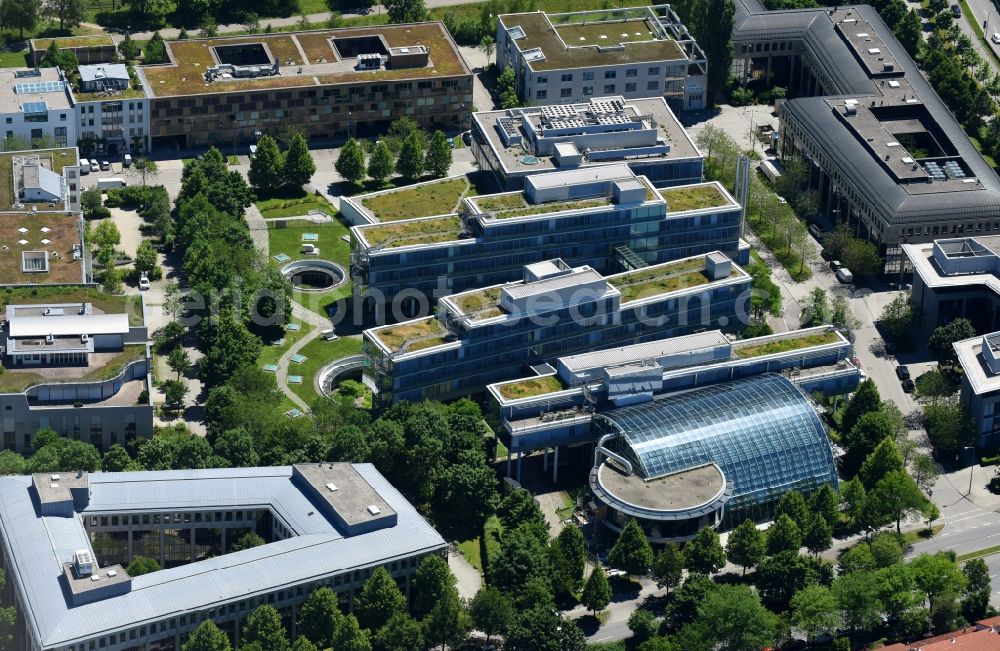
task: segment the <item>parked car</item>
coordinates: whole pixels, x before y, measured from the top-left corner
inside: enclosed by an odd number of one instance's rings
[[[116,189],[127,187],[127,184],[125,180],[119,177],[111,177],[98,180],[98,186],[101,190]]]
[[[991,36],[991,41],[995,44],[1000,44],[1000,33],[996,32],[994,32]]]
[[[902,387],[905,393],[911,393],[915,391],[915,385],[912,379],[908,378],[902,381]]]
[[[104,160],[100,162],[100,169],[105,171],[110,170],[110,164],[108,161]]]
[[[468,146],[472,145],[472,140],[471,131],[466,131],[462,133],[462,139],[464,143]]]
[[[850,284],[853,283],[853,275],[851,271],[845,267],[841,266],[836,272],[836,276],[839,282],[846,284]]]
[[[955,4],[950,7],[953,17],[958,18],[962,17],[962,12],[960,6],[957,4]]]
[[[138,286],[139,290],[143,291],[150,289],[150,280],[146,274],[142,274],[139,279]]]
[[[843,267],[843,264],[838,260],[831,260],[830,263],[830,268],[835,272],[839,270]]]
[[[99,172],[100,170],[100,166],[99,162],[95,159],[91,159],[89,162],[90,167],[92,172]]]
[[[130,168],[132,164],[133,160],[130,154],[125,154],[123,157],[123,167],[128,168]]]
[[[813,223],[809,225],[808,229],[810,234],[814,237],[818,239],[822,236],[822,230],[818,224]]]
[[[908,367],[904,365],[896,366],[895,372],[899,380],[906,380],[912,378]]]
[[[333,329],[326,329],[321,332],[320,336],[324,340],[329,341],[333,341],[338,339],[338,337]]]
[[[81,159],[80,168],[80,175],[89,175],[90,171],[90,167],[88,159]]]

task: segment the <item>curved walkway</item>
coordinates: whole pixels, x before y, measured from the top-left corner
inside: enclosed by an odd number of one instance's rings
[[[310,406],[289,388],[287,381],[290,359],[309,343],[318,338],[323,330],[330,328],[330,322],[303,307],[298,303],[292,300],[292,315],[297,321],[309,324],[311,328],[309,332],[284,352],[277,362],[278,367],[276,380],[280,390],[294,403],[301,409],[308,410]]]

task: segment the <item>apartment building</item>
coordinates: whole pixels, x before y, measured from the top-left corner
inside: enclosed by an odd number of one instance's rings
[[[497,69],[500,73],[509,67],[514,70],[518,94],[529,104],[578,103],[593,97],[620,95],[626,98],[664,97],[676,110],[699,110],[706,105],[707,62],[704,53],[668,4],[642,7],[550,14],[538,12],[499,15],[496,42]]]
[[[232,37],[182,40],[165,43],[170,63],[136,68],[149,100],[149,128],[153,150],[187,149],[215,145],[232,147],[239,144],[256,142],[262,134],[277,135],[289,125],[302,129],[309,138],[327,139],[384,131],[395,117],[410,116],[426,128],[459,129],[472,108],[472,76],[450,35],[440,22]]]
[[[365,330],[363,342],[367,360],[363,378],[375,393],[375,402],[382,407],[402,400],[451,399],[484,391],[488,384],[523,376],[530,366],[551,361],[563,355],[647,341],[707,329],[736,325],[749,297],[751,277],[722,253],[715,252],[605,277],[587,265],[572,267],[558,259],[525,266],[522,281],[455,294],[440,299],[437,315]]]
[[[722,186],[715,182],[659,189],[622,163],[528,176],[524,180],[524,191],[472,196],[445,189],[454,186],[467,192],[465,178],[438,181],[437,194],[444,197],[439,207],[429,207],[429,217],[405,211],[416,188],[342,199],[341,213],[356,226],[352,227],[352,271],[357,295],[370,310],[401,297],[416,295],[421,300],[520,278],[524,266],[560,257],[571,265],[587,265],[604,274],[720,250],[742,264],[749,258],[749,247],[741,239],[741,207]]]
[[[522,190],[525,177],[554,170],[581,169],[620,162],[628,164],[636,175],[644,176],[658,188],[699,183],[703,178],[703,157],[663,97],[627,100],[620,96],[594,98],[581,104],[550,105],[494,111],[480,111],[472,115],[472,148],[480,170],[492,172],[500,191]]]

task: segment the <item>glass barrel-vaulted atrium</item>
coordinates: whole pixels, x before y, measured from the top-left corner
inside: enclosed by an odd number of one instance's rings
[[[835,461],[824,426],[804,394],[783,376],[770,374],[710,386],[596,415],[595,426],[600,443],[589,482],[600,504],[606,507],[605,524],[618,530],[630,516],[636,518],[654,543],[689,539],[706,526],[732,526],[747,518],[761,520],[769,517],[777,500],[790,489],[810,492],[827,483],[837,486]]]

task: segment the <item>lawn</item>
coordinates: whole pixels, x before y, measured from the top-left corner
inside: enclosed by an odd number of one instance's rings
[[[909,545],[924,540],[926,540],[936,535],[945,527],[942,523],[938,525],[934,525],[930,532],[927,528],[923,528],[913,531],[905,532],[903,535],[903,543]]]
[[[480,537],[458,543],[459,551],[467,561],[481,572],[484,572],[483,547],[480,543]],[[486,522],[484,527],[485,533],[485,550],[488,564],[489,557],[496,557],[500,552],[500,545],[493,533],[502,533],[502,526],[497,516],[491,516]]]
[[[298,331],[285,331],[281,337],[285,341],[279,346],[273,344],[273,339],[271,343],[265,339],[258,362],[258,366],[262,366],[266,364],[277,364],[280,357],[298,341],[309,331],[307,326],[302,326]]]
[[[562,381],[555,375],[548,376],[528,378],[502,385],[498,387],[500,393],[505,399],[512,400],[541,395],[563,390],[565,388]]]
[[[30,386],[41,383],[84,382],[95,382],[109,379],[119,373],[125,365],[145,357],[146,346],[142,344],[125,346],[122,352],[101,366],[92,369],[74,378],[53,378],[40,373],[25,371],[15,371],[5,370],[0,373],[0,393],[20,392]]]
[[[324,197],[313,194],[307,194],[301,197],[287,198],[279,197],[256,201],[256,205],[265,219],[300,216],[308,215],[310,210],[321,211],[331,216],[336,216],[336,210]]]
[[[361,199],[361,203],[380,221],[385,222],[422,217],[442,215],[455,212],[461,199],[467,196],[471,187],[465,177],[457,179],[451,179],[408,187]]]
[[[28,63],[27,60],[28,50],[10,51],[5,50],[5,51],[0,52],[0,67],[5,68],[19,68],[26,67]]]
[[[754,346],[734,347],[734,357],[743,359],[779,353],[838,342],[840,339],[834,331],[823,332],[774,340]]]
[[[312,404],[319,397],[314,387],[314,378],[316,374],[327,362],[360,353],[362,349],[362,343],[360,338],[350,338],[345,337],[332,341],[327,341],[319,337],[305,345],[299,352],[308,359],[299,364],[289,363],[289,374],[303,376],[302,384],[290,384],[289,388],[308,404]]]
[[[338,220],[322,223],[315,223],[304,220],[286,222],[282,228],[271,223],[268,230],[270,255],[274,256],[282,253],[294,260],[311,258],[300,253],[303,242],[302,236],[306,233],[314,233],[319,236],[318,240],[311,242],[320,249],[319,259],[332,261],[343,267],[346,272],[350,263],[350,243],[341,238],[350,234],[348,228]]]
[[[500,288],[490,288],[492,289],[479,290],[457,295],[451,298],[462,313],[469,315],[474,314],[478,320],[498,316],[504,312],[499,308],[500,296]]]

